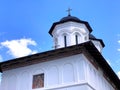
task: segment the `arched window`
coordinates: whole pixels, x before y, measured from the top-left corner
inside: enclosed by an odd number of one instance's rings
[[[80,40],[80,34],[79,33],[75,33],[75,41],[76,45],[79,44]]]
[[[67,47],[67,37],[68,36],[64,35],[64,46]]]
[[[67,47],[68,45],[68,34],[67,33],[63,33],[62,36],[62,43],[63,47]]]
[[[75,35],[76,46],[78,43],[78,35]]]

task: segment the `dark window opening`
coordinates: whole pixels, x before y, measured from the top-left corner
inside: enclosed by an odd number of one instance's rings
[[[68,37],[64,36],[64,46],[67,47],[67,38]]]
[[[76,46],[78,43],[78,35],[75,35]]]

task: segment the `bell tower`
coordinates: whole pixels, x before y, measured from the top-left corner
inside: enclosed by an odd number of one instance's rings
[[[91,40],[99,51],[101,52],[101,51],[104,46],[104,44],[102,40],[101,39],[97,39],[91,34],[92,30],[92,29],[89,24],[88,22],[80,20],[79,18],[72,16],[71,17],[70,11],[71,9],[66,10],[68,11],[68,16],[64,17],[57,22],[54,22],[52,26],[49,31],[49,34],[53,37],[54,43],[54,45],[55,49],[62,48],[74,45],[80,44]]]

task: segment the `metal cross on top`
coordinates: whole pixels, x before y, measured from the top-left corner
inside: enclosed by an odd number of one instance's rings
[[[65,10],[68,12],[68,16],[71,16],[70,11],[72,11],[72,9],[68,8],[68,10]]]

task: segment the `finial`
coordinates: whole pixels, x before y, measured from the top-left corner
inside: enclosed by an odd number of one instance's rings
[[[68,12],[68,16],[71,16],[70,11],[72,11],[72,9],[68,8],[68,10],[65,10]]]

